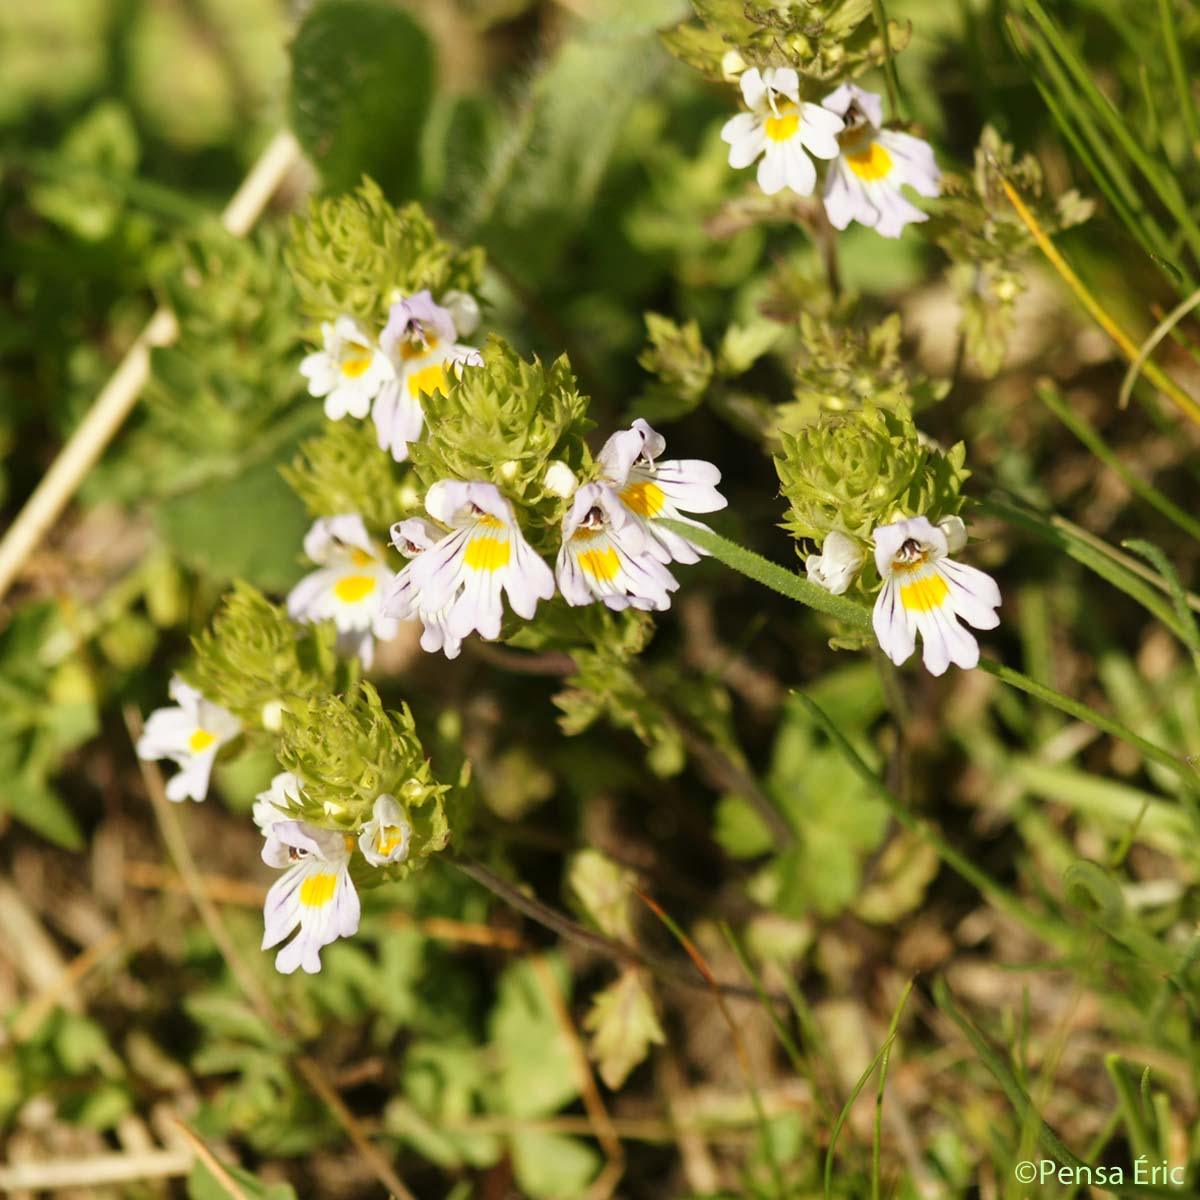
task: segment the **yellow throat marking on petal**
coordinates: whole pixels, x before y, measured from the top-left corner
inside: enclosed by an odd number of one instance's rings
[[[873,182],[886,178],[892,170],[893,160],[887,149],[877,141],[872,141],[868,147],[863,150],[846,154],[846,160],[852,172],[865,182]]]
[[[486,534],[472,537],[467,543],[464,555],[464,563],[469,568],[482,571],[495,572],[508,564],[511,554],[511,547],[507,538],[499,538]]]
[[[355,548],[351,551],[350,558],[353,565],[360,568],[368,566],[375,562],[374,556],[368,552],[360,548]]]
[[[487,513],[480,513],[475,520],[478,525],[488,529],[502,529],[505,525],[499,518]]]
[[[664,506],[664,494],[657,484],[647,481],[639,481],[628,484],[620,493],[620,499],[629,508],[642,517],[651,518],[657,515]]]
[[[322,908],[332,900],[336,888],[337,876],[332,873],[322,872],[309,875],[302,881],[299,891],[299,900],[301,905],[307,908]]]
[[[797,132],[800,122],[799,114],[789,107],[781,110],[780,115],[773,115],[767,118],[764,123],[764,130],[766,137],[770,140],[778,143],[791,139]]]
[[[373,355],[368,347],[355,343],[348,343],[344,349],[350,353],[340,362],[340,369],[343,375],[349,378],[357,378],[363,375],[371,365]]]
[[[198,728],[193,731],[188,740],[188,748],[195,753],[199,753],[207,749],[217,740],[215,734],[202,728]]]
[[[446,370],[444,364],[436,363],[410,373],[407,377],[407,385],[410,396],[414,398],[423,393],[431,395],[438,392],[446,393]]]
[[[904,609],[927,612],[931,612],[941,607],[949,592],[949,586],[941,574],[932,574],[902,585],[900,589],[900,598]]]
[[[400,342],[399,350],[401,358],[406,361],[424,356],[435,351],[439,343],[436,336],[431,336],[423,344],[409,340],[404,340]]]
[[[334,584],[334,593],[338,599],[346,603],[355,603],[361,601],[374,592],[377,586],[377,580],[372,576],[361,574],[345,575]]]
[[[357,844],[355,837],[349,834],[345,834],[343,839],[345,848],[348,854],[352,854]]]
[[[377,834],[376,845],[377,853],[384,856],[390,855],[404,841],[404,831],[398,826],[391,825],[387,826],[381,826]]]
[[[602,549],[588,550],[579,553],[577,557],[580,568],[595,579],[607,582],[612,580],[619,571],[619,558],[616,550],[611,547]]]

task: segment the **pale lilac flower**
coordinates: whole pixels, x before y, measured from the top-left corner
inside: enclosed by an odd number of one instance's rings
[[[899,666],[913,654],[917,632],[922,636],[924,664],[933,676],[943,674],[951,662],[967,670],[979,664],[979,649],[977,641],[958,619],[978,629],[994,629],[1000,622],[995,610],[1002,600],[996,583],[985,573],[949,559],[947,534],[921,516],[874,529],[875,559],[883,584],[873,610],[873,626],[880,645],[892,661]]]
[[[373,660],[375,639],[390,640],[397,632],[396,622],[382,612],[382,602],[394,574],[368,535],[361,517],[357,513],[317,519],[305,537],[304,548],[306,555],[319,565],[319,569],[304,577],[290,592],[287,601],[288,614],[295,620],[308,623],[332,619],[338,632],[338,646],[344,653],[357,655],[368,670]]]
[[[720,136],[730,145],[729,164],[738,169],[749,166],[762,155],[757,172],[757,182],[764,193],[772,195],[786,187],[802,196],[811,195],[816,182],[816,168],[808,155],[823,159],[835,159],[839,152],[837,135],[844,125],[841,118],[825,108],[799,99],[799,76],[793,68],[767,68],[762,71],[753,67],[742,73],[740,82],[743,98],[749,111],[735,116],[725,123]]]
[[[384,794],[376,798],[373,806],[372,817],[361,829],[358,840],[359,848],[368,862],[377,867],[405,861],[408,856],[412,832],[412,827],[393,796]]]
[[[267,950],[288,938],[298,927],[299,933],[276,954],[275,968],[286,975],[299,968],[311,974],[321,970],[320,949],[341,937],[350,937],[358,930],[361,905],[348,868],[355,839],[341,832],[320,829],[297,820],[276,820],[268,827],[262,858],[268,865],[285,871],[268,892],[264,908],[264,934],[261,948]]]
[[[840,231],[856,220],[886,237],[898,238],[908,223],[925,221],[929,217],[902,196],[901,185],[907,184],[924,197],[937,197],[941,175],[929,143],[906,133],[882,128],[882,106],[880,97],[847,82],[824,99],[823,106],[846,122],[840,137],[840,154],[828,172],[824,190],[824,204],[830,223]]]
[[[421,640],[426,649],[438,641],[448,657],[456,657],[463,639],[475,630],[488,640],[499,637],[503,612],[502,592],[506,595],[514,613],[531,620],[539,600],[548,600],[554,593],[554,577],[549,567],[524,539],[509,502],[492,483],[443,480],[430,487],[425,500],[427,512],[450,531],[423,550],[419,541],[430,536],[428,527],[420,531],[403,521],[392,532],[420,550],[394,582],[387,607],[388,614],[398,618],[421,617],[427,637]]]
[[[392,365],[370,337],[352,317],[342,315],[333,323],[322,323],[323,348],[308,355],[301,361],[300,372],[309,380],[308,391],[315,397],[324,397],[325,416],[334,421],[348,415],[360,419],[366,417],[375,398],[383,386],[394,374]]]
[[[821,548],[821,553],[808,556],[805,561],[806,572],[809,579],[834,595],[845,594],[865,561],[864,549],[856,539],[838,530],[827,533]]]
[[[643,419],[637,418],[629,429],[613,434],[604,445],[597,460],[601,467],[601,481],[610,485],[617,493],[621,502],[648,536],[650,553],[661,562],[695,563],[705,552],[680,535],[662,525],[658,518],[667,518],[706,528],[682,514],[713,512],[725,508],[728,501],[716,490],[721,478],[719,468],[704,460],[678,460],[656,461],[665,449],[665,440]]]
[[[166,795],[171,801],[180,802],[189,798],[200,802],[206,797],[212,768],[220,748],[239,734],[241,722],[224,708],[206,699],[177,676],[170,680],[168,693],[178,706],[158,709],[150,714],[136,746],[137,757],[145,760],[170,759],[181,769],[166,784]]]
[[[460,379],[464,367],[482,365],[483,361],[478,351],[455,341],[461,330],[478,323],[478,305],[465,293],[447,294],[447,300],[453,299],[456,312],[435,303],[430,292],[425,290],[392,304],[380,344],[391,365],[393,376],[380,390],[372,412],[380,448],[389,451],[396,462],[408,459],[408,445],[421,437],[424,419],[420,395],[447,391],[451,374]]]
[[[603,483],[589,483],[578,489],[562,524],[562,544],[557,558],[556,573],[559,589],[569,605],[578,606],[601,600],[612,610],[620,611],[630,607],[643,610],[664,610],[670,607],[670,595],[679,585],[656,553],[658,549],[636,514],[621,501],[615,489]]]

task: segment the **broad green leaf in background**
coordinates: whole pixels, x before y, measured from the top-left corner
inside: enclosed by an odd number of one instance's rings
[[[579,1094],[569,1046],[533,965],[523,960],[510,966],[500,979],[497,1003],[490,1016],[489,1028],[499,1068],[498,1110],[515,1117],[539,1117],[552,1114]],[[547,959],[565,1001],[569,1001],[569,979],[559,959]]]
[[[332,192],[350,189],[366,174],[377,181],[392,199],[409,198],[421,190],[420,145],[434,81],[434,54],[427,34],[408,13],[371,0],[326,0],[315,7],[302,24],[291,47],[292,72],[289,111],[293,130]]]
[[[282,592],[295,583],[304,570],[299,552],[308,523],[302,504],[280,476],[274,463],[263,463],[231,480],[220,480],[189,493],[169,499],[158,508],[157,516],[161,529],[182,561],[218,581],[241,578],[267,591]]]
[[[777,736],[766,787],[797,836],[797,843],[774,858],[759,874],[749,888],[755,900],[783,915],[800,918],[814,911],[829,916],[849,905],[859,893],[863,858],[881,845],[888,826],[888,811],[834,749],[819,740],[799,708],[789,705]],[[759,817],[740,796],[724,796],[718,807],[715,837],[728,853],[736,857],[756,857],[770,851],[776,843]]]
[[[525,1195],[550,1200],[564,1200],[582,1194],[595,1176],[600,1166],[600,1157],[590,1145],[578,1139],[556,1134],[525,1131],[512,1136],[513,1162],[516,1179]]]
[[[611,155],[635,101],[657,78],[665,57],[649,35],[639,40],[604,42],[581,39],[565,41],[529,86],[528,99],[509,136],[498,148],[465,220],[473,236],[479,238],[496,260],[527,284],[546,277],[557,269],[567,238],[589,213]]]

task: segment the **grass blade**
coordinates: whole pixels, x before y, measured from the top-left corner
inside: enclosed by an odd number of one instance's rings
[[[839,1115],[832,1131],[826,1154],[824,1173],[824,1192],[825,1200],[832,1200],[832,1173],[834,1154],[841,1131],[858,1096],[874,1071],[881,1062],[885,1062],[891,1046],[897,1034],[899,1020],[913,986],[914,981],[910,980],[903,992],[892,1019],[887,1037],[877,1053],[858,1079]]]
[[[1156,488],[1135,474],[1105,442],[1091,424],[1072,410],[1055,386],[1047,381],[1035,388],[1037,396],[1089,451],[1104,463],[1125,482],[1131,491],[1194,539],[1200,541],[1200,522],[1188,514]],[[1200,291],[1195,297],[1200,302]]]

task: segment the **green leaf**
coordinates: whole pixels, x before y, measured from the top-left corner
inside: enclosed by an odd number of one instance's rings
[[[264,1184],[242,1168],[222,1163],[225,1172],[236,1184],[244,1195],[252,1200],[295,1200],[296,1194],[291,1185],[286,1183]],[[230,1191],[209,1169],[202,1160],[197,1159],[187,1180],[187,1194],[190,1200],[230,1200]]]
[[[428,35],[407,12],[368,0],[324,0],[304,20],[291,47],[292,72],[289,110],[292,127],[305,151],[320,170],[330,191],[346,191],[364,175],[371,176],[394,198],[410,197],[420,191],[420,144],[434,82],[434,58]]]
[[[70,810],[44,780],[26,777],[9,780],[4,786],[0,809],[6,809],[16,819],[49,841],[66,850],[81,851],[85,843],[82,830]]]
[[[593,997],[592,1006],[582,1021],[583,1028],[593,1034],[588,1051],[597,1064],[604,1083],[613,1090],[619,1089],[633,1069],[645,1059],[652,1044],[665,1044],[665,1038],[652,997],[646,987],[643,973],[634,968],[626,968],[618,979]]]
[[[714,833],[715,839],[731,857],[741,859],[757,857],[767,853],[775,847],[775,838],[771,830],[756,809],[740,795],[731,793],[722,797],[718,803]]]
[[[537,1132],[521,1132],[512,1136],[513,1163],[517,1181],[522,1191],[529,1196],[551,1200],[562,1200],[582,1194],[596,1174],[600,1165],[599,1155],[587,1144],[576,1138]]]
[[[465,223],[479,241],[527,284],[550,277],[560,265],[569,234],[593,214],[595,197],[619,137],[626,129],[634,103],[656,80],[666,59],[651,40],[609,42],[566,40],[529,85],[527,101],[510,136],[501,142],[484,178],[477,184],[476,201]]]
[[[221,480],[164,502],[158,509],[158,521],[164,534],[181,560],[219,582],[240,577],[266,590],[283,593],[302,575],[301,547],[308,525],[302,504],[283,481],[273,463],[263,463],[233,479]]]
[[[605,935],[632,943],[633,933],[630,916],[631,887],[634,881],[633,873],[621,867],[598,850],[587,848],[572,857],[568,870],[568,886],[579,908]]]
[[[523,961],[512,965],[501,976],[498,999],[488,1024],[499,1067],[499,1111],[515,1117],[537,1117],[552,1114],[579,1094],[572,1054],[538,974],[529,962]],[[547,960],[566,999],[569,980],[560,959]]]

